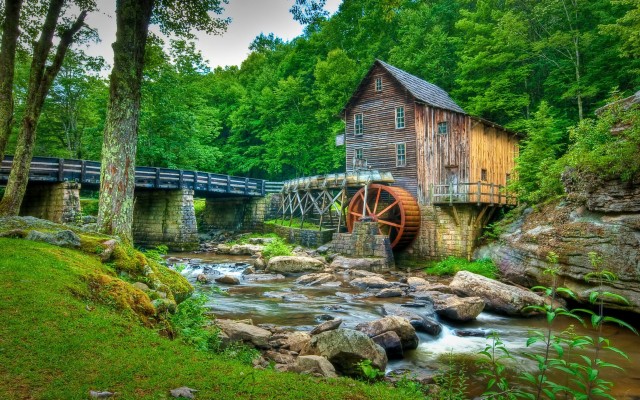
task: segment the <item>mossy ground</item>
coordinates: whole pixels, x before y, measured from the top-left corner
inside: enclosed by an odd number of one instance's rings
[[[369,385],[346,379],[324,381],[300,375],[255,370],[247,366],[189,347],[178,340],[169,340],[112,305],[103,303],[100,298],[92,296],[88,276],[108,276],[119,287],[129,285],[116,277],[97,257],[74,250],[18,239],[0,238],[0,382],[0,399],[87,399],[89,390],[106,390],[120,392],[118,399],[169,399],[169,389],[187,385],[198,390],[197,399],[394,399],[411,398],[407,394],[380,384]]]

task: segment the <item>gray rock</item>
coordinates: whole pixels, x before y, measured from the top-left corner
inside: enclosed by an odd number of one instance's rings
[[[266,263],[263,257],[261,256],[254,260],[254,264],[253,265],[256,270],[264,270],[266,267]]]
[[[403,358],[403,349],[402,342],[400,338],[396,332],[392,331],[388,331],[378,335],[371,338],[377,344],[384,348],[389,359],[394,359]]]
[[[271,243],[276,239],[272,238],[250,238],[249,241],[250,244],[257,245],[265,245]]]
[[[318,374],[324,377],[329,378],[336,378],[337,376],[336,371],[333,365],[325,358],[321,356],[313,355],[306,355],[304,356],[299,356],[296,361],[296,371],[301,373]]]
[[[239,341],[249,343],[258,348],[264,349],[269,347],[269,340],[272,335],[268,330],[245,323],[219,319],[215,322],[221,330],[228,336],[230,341]]]
[[[390,265],[388,260],[384,258],[349,258],[342,256],[336,256],[332,261],[330,265],[332,268],[341,269],[355,269],[371,271],[379,271],[389,269]]]
[[[325,322],[317,326],[310,331],[309,334],[313,336],[321,333],[339,328],[342,323],[342,319],[333,319]]]
[[[353,330],[340,328],[313,336],[301,355],[319,355],[328,359],[338,371],[346,375],[353,376],[362,376],[362,372],[357,363],[367,360],[371,361],[372,366],[380,370],[384,371],[387,363],[387,358],[385,350],[374,342],[369,336],[361,332]]]
[[[357,278],[349,282],[350,285],[361,289],[367,289],[372,288],[377,289],[388,288],[393,286],[393,284],[380,277],[374,276],[369,277]]]
[[[175,389],[170,390],[170,394],[174,397],[176,398],[183,397],[188,399],[192,399],[196,398],[194,394],[199,391],[198,390],[192,389],[185,386],[184,387],[180,387]]]
[[[236,285],[240,284],[240,280],[237,277],[229,275],[225,275],[217,278],[216,277],[215,282],[219,283],[232,285]]]
[[[303,349],[307,347],[311,339],[311,335],[306,332],[296,331],[288,334],[285,340],[283,341],[282,348],[287,349],[294,352],[301,353]]]
[[[229,254],[234,255],[253,255],[263,251],[264,250],[264,246],[252,244],[234,244],[229,250]]]
[[[370,337],[378,336],[386,332],[392,331],[396,333],[400,339],[403,350],[417,349],[419,341],[415,328],[410,324],[409,320],[398,316],[388,316],[381,319],[374,321],[358,324],[355,329],[366,334]]]
[[[204,284],[209,283],[209,279],[206,274],[202,273],[201,273],[197,275],[196,280],[198,282]]]
[[[267,281],[282,280],[286,279],[284,275],[280,274],[253,274],[249,275],[245,275],[243,276],[243,280],[248,281]]]
[[[425,279],[417,277],[410,277],[408,278],[407,279],[407,284],[411,287],[409,288],[414,288],[418,286],[428,286],[429,282]]]
[[[307,274],[299,277],[295,282],[297,284],[309,286],[314,286],[326,283],[332,281],[336,279],[333,274],[327,273],[314,273],[310,274]]]
[[[474,320],[483,310],[485,306],[485,303],[481,297],[467,297],[463,298],[453,295],[449,295],[448,297],[444,298],[442,302],[438,302],[434,303],[434,309],[438,314],[451,320],[464,322]]]
[[[399,316],[409,320],[410,324],[414,327],[416,331],[424,332],[435,336],[440,334],[442,330],[442,326],[435,318],[435,312],[431,306],[411,307],[410,308],[395,304],[385,304],[383,307],[383,315]]]
[[[320,271],[324,269],[324,264],[320,261],[314,258],[302,256],[278,256],[270,259],[267,265],[267,271],[271,273],[292,274],[292,273],[307,272]]]
[[[45,233],[35,230],[31,230],[27,235],[25,239],[35,241],[48,243],[56,246],[70,248],[79,248],[81,245],[80,237],[72,231],[68,230],[63,230],[52,233]]]
[[[403,293],[402,289],[398,288],[385,288],[376,293],[375,297],[380,298],[402,297]]]
[[[119,395],[118,394],[117,392],[102,391],[98,391],[90,390],[89,395],[92,399],[93,398],[101,399],[108,398]]]
[[[454,277],[450,284],[451,289],[456,293],[464,296],[475,297],[479,297],[483,299],[487,309],[497,312],[509,315],[527,315],[532,313],[525,308],[534,305],[544,305],[544,299],[531,291],[518,287],[509,285],[466,271],[460,271]]]
[[[109,240],[102,242],[101,246],[102,250],[100,254],[100,258],[103,263],[107,262],[111,259],[113,252],[116,248],[117,242],[115,239],[109,239]]]
[[[383,276],[382,274],[376,273],[370,271],[354,269],[352,269],[347,271],[347,272],[350,276],[354,278],[367,277],[378,277],[382,278]]]
[[[144,292],[146,292],[150,291],[150,289],[148,285],[142,282],[134,282],[132,286]]]

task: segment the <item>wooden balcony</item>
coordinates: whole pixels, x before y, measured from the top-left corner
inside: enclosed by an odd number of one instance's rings
[[[496,205],[517,206],[517,198],[515,194],[507,191],[505,186],[492,183],[479,182],[441,184],[437,185],[431,185],[430,190],[430,195],[431,203],[439,205],[447,204],[450,205],[459,204]]]

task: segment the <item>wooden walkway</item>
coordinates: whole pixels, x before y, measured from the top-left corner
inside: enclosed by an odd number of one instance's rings
[[[228,195],[244,197],[258,197],[265,196],[269,185],[264,180],[248,178],[205,172],[149,167],[136,167],[135,178],[136,188],[164,190],[191,189],[200,195]],[[95,161],[38,157],[34,157],[31,164],[29,179],[34,182],[79,182],[83,187],[99,189],[100,179],[100,163]],[[13,156],[6,156],[0,167],[0,185],[6,184],[8,179],[13,160]]]

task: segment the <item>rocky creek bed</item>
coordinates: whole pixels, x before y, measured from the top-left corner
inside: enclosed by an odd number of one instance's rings
[[[240,339],[260,349],[264,357],[256,363],[259,368],[275,363],[276,368],[284,371],[309,372],[325,376],[358,374],[351,366],[355,361],[367,358],[392,377],[396,371],[406,372],[425,383],[431,383],[435,374],[447,365],[447,355],[451,353],[462,359],[471,359],[488,344],[487,334],[496,330],[507,346],[516,356],[520,369],[532,368],[522,356],[529,330],[544,328],[544,320],[538,317],[523,317],[525,306],[540,301],[538,297],[515,296],[520,302],[503,303],[497,293],[505,288],[491,288],[491,295],[478,289],[484,285],[473,276],[457,276],[453,282],[399,270],[376,274],[355,268],[344,260],[328,264],[314,254],[304,254],[306,266],[300,267],[302,261],[290,262],[281,259],[269,265],[249,255],[259,249],[246,247],[235,255],[197,254],[181,254],[168,258],[170,265],[179,266],[182,274],[210,299],[208,306],[218,319],[223,332],[231,339]],[[623,349],[630,356],[630,362],[620,358],[611,361],[624,367],[625,373],[616,373],[614,395],[618,399],[640,399],[640,338],[618,327],[608,327],[607,333],[614,345]],[[348,347],[365,346],[360,355],[346,354],[335,348],[336,342]],[[483,383],[472,377],[470,383],[473,391],[481,392]],[[559,331],[567,326],[569,321],[559,321],[556,327]],[[383,347],[385,351],[369,347],[371,341]]]

